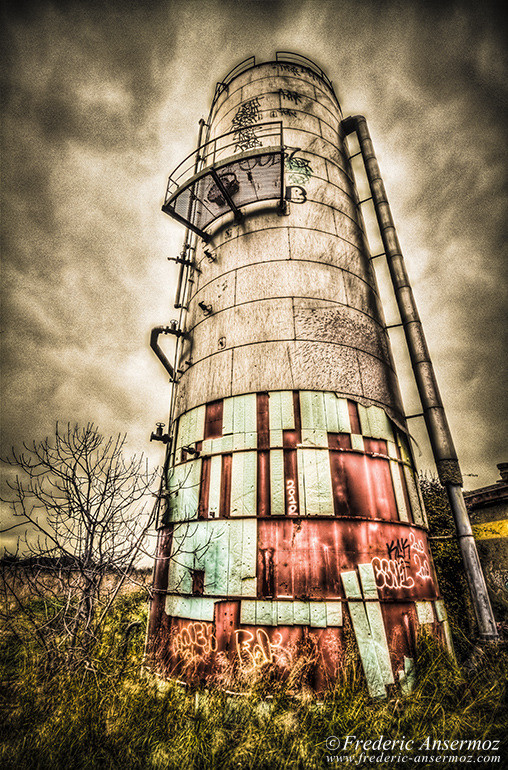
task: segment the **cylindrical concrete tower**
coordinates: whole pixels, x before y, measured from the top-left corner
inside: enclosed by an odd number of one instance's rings
[[[157,671],[179,678],[247,676],[268,665],[282,676],[296,670],[299,659],[316,690],[325,686],[345,664],[349,646],[356,644],[371,694],[384,696],[387,685],[408,679],[420,626],[448,639],[449,632],[427,544],[425,515],[418,490],[407,428],[348,157],[339,104],[326,74],[306,58],[282,53],[276,61],[256,65],[252,59],[236,69],[217,88],[202,148],[172,177],[164,209],[192,228],[181,259],[183,277],[176,303],[185,307],[180,326],[168,329],[179,336],[175,396],[168,448],[166,506],[161,528],[148,645]]]

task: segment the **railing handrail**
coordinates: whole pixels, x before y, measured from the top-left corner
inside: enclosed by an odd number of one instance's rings
[[[238,135],[239,129],[235,129],[210,140],[202,144],[182,160],[169,176],[166,195],[166,200],[174,193],[174,189],[170,194],[170,186],[173,185],[175,189],[181,186],[177,180],[181,180],[186,172],[187,168],[183,169],[178,175],[177,172],[190,160],[195,160],[196,154],[200,155],[200,160],[205,160],[207,157],[206,148],[229,136]],[[265,137],[278,135],[282,142],[282,121],[267,121],[253,124],[252,128],[260,129],[265,129],[272,126],[277,126],[278,130],[271,133],[265,130],[261,135]],[[219,149],[223,151],[235,143],[223,144]],[[194,169],[193,163],[187,167]]]

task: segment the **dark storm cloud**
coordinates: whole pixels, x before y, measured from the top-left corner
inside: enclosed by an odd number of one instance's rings
[[[480,474],[480,484],[493,480],[494,463],[505,459],[503,347],[506,188],[505,144],[506,70],[502,18],[490,4],[240,0],[143,3],[7,3],[4,80],[4,323],[3,444],[48,434],[55,420],[95,420],[106,433],[128,430],[133,450],[145,449],[154,422],[165,417],[170,392],[165,377],[147,346],[148,329],[172,318],[175,269],[165,258],[180,252],[182,231],[159,212],[168,172],[194,149],[198,118],[206,116],[216,82],[241,59],[254,54],[261,61],[272,57],[275,50],[295,50],[316,60],[332,78],[346,113],[364,113],[368,118],[464,470]],[[147,447],[160,462],[160,447]]]

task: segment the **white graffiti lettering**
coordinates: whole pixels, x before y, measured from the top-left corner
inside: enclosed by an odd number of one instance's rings
[[[378,588],[396,589],[401,588],[413,588],[415,584],[413,579],[408,573],[408,568],[403,558],[395,559],[382,559],[375,557],[371,562],[374,571],[376,582]]]

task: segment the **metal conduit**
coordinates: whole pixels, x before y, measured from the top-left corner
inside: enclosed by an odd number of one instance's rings
[[[356,132],[371,192],[378,224],[408,348],[434,458],[440,480],[446,490],[455,523],[462,558],[472,598],[479,629],[480,638],[484,641],[498,640],[498,633],[487,589],[462,491],[462,477],[457,456],[441,399],[430,356],[408,276],[366,120],[364,116],[351,116],[342,121],[341,125],[346,135]]]

